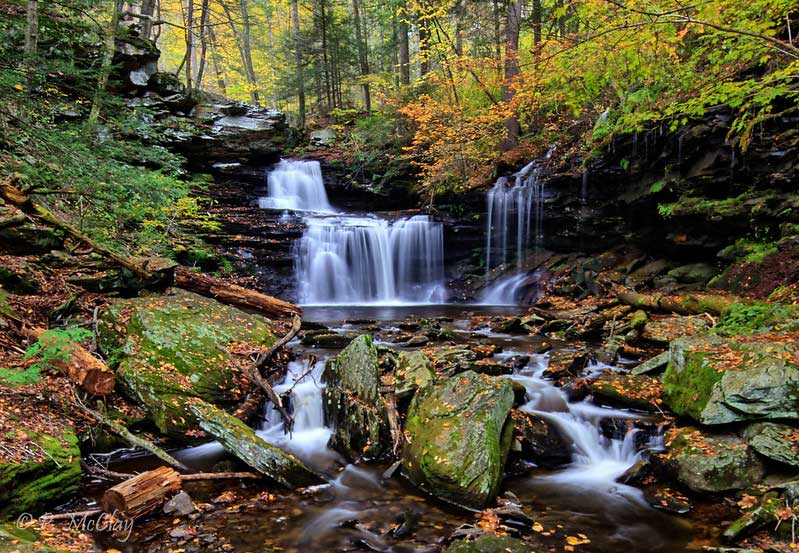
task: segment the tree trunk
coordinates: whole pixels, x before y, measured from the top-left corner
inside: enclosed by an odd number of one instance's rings
[[[251,38],[250,23],[247,0],[240,0],[242,24],[242,49],[244,56],[244,62],[246,66],[246,70],[249,75],[250,89],[250,96],[252,103],[258,105],[260,102],[258,87],[258,80],[253,66],[251,48]]]
[[[69,379],[69,380],[89,393],[98,396],[104,396],[113,392],[115,384],[115,375],[103,362],[77,343],[69,342],[67,346],[69,357],[68,362],[52,361],[52,364],[62,371]],[[46,330],[41,328],[34,328],[22,326],[21,332],[32,342],[39,340]]]
[[[227,82],[221,66],[220,59],[217,49],[216,42],[216,38],[212,27],[208,27],[209,34],[208,36],[210,44],[211,53],[211,57],[219,89],[222,96],[227,96]]]
[[[115,51],[115,41],[119,18],[122,6],[121,0],[114,0],[112,3],[112,12],[110,15],[109,25],[106,31],[106,38],[103,58],[94,99],[87,123],[88,128],[93,128],[96,124],[98,120],[100,112],[100,107],[108,82],[112,66],[113,58]]]
[[[511,1],[508,5],[506,28],[506,45],[504,67],[504,79],[502,97],[505,102],[510,102],[514,95],[514,81],[519,73],[518,54],[521,14],[521,1]],[[507,139],[501,146],[501,150],[508,150],[514,147],[518,142],[520,131],[519,120],[514,114],[506,118]]]
[[[259,99],[257,90],[258,88],[257,80],[253,69],[249,49],[245,48],[243,34],[236,25],[234,17],[226,3],[222,1],[221,6],[225,12],[228,24],[234,37],[242,62],[242,70],[245,76],[247,82],[251,100],[253,103],[257,104]]]
[[[424,13],[417,13],[419,42],[418,46],[420,61],[420,77],[424,77],[429,72],[430,66],[429,44],[430,38],[429,23]]]
[[[187,0],[185,20],[185,42],[186,46],[185,61],[186,87],[187,94],[191,95],[193,88],[193,67],[194,45],[194,0]]]
[[[196,88],[201,91],[206,64],[208,40],[208,34],[209,28],[208,24],[209,12],[209,0],[202,0],[201,9],[200,34],[200,41],[201,45],[200,49],[199,64],[196,81]]]
[[[694,315],[706,313],[713,315],[721,316],[732,304],[742,302],[742,298],[733,295],[711,294],[692,294],[673,296],[666,296],[654,294],[641,294],[628,289],[617,287],[613,292],[620,301],[635,308],[651,311],[676,313],[682,315]]]
[[[272,62],[270,64],[270,74],[271,78],[270,95],[271,107],[274,109],[278,109],[278,99],[275,91],[276,89],[277,74],[275,61],[276,59],[274,48],[273,18],[271,5],[269,0],[265,0],[265,8],[267,28],[267,43],[269,58]]]
[[[160,467],[155,470],[144,472],[109,489],[102,496],[101,503],[103,510],[107,513],[131,520],[137,519],[151,512],[164,503],[172,496],[179,492],[181,488],[181,482],[179,474],[174,470],[168,467]]]
[[[542,0],[533,0],[532,7],[533,42],[534,46],[538,47],[542,41]]]
[[[25,35],[25,39],[23,60],[28,79],[30,80],[35,67],[35,60],[38,42],[38,0],[28,0],[26,9],[27,21]]]
[[[301,45],[302,41],[300,29],[299,12],[298,0],[292,0],[292,17],[294,44],[295,58],[296,84],[297,88],[299,125],[300,129],[305,129],[306,109],[306,105],[304,81],[304,75]]]
[[[371,111],[371,99],[370,88],[367,79],[369,74],[368,53],[368,46],[360,12],[360,5],[359,0],[352,0],[353,14],[354,19],[359,60],[360,71],[362,79],[361,85],[364,108],[368,115]]]
[[[409,28],[407,19],[408,15],[406,9],[406,3],[402,2],[401,12],[399,16],[398,29],[400,80],[403,85],[410,85],[410,59]]]
[[[253,309],[269,316],[288,316],[298,314],[302,311],[300,307],[285,301],[229,283],[221,279],[198,273],[179,266],[175,271],[175,286],[218,300],[231,305]]]
[[[149,40],[152,33],[153,23],[152,23],[155,11],[155,5],[158,0],[143,0],[141,5],[140,12],[145,17],[140,20],[141,29],[140,33],[140,37],[144,39]]]
[[[331,71],[328,53],[328,37],[326,0],[320,0],[321,32],[322,48],[323,68],[325,92],[325,96],[327,104],[327,112],[334,107],[335,103],[331,80]]]

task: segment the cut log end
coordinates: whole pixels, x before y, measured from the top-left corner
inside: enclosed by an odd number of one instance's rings
[[[101,505],[104,511],[115,516],[132,520],[139,518],[151,512],[164,503],[181,489],[181,477],[176,471],[168,467],[161,467],[157,469],[142,473],[111,488],[104,493],[101,500]]]

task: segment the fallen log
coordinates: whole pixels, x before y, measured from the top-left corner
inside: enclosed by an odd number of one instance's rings
[[[193,271],[183,267],[178,267],[175,271],[175,285],[179,287],[217,300],[230,305],[249,308],[270,316],[282,316],[299,315],[302,311],[300,307],[291,303],[233,284],[226,282],[222,279]]]
[[[153,511],[170,497],[179,492],[181,488],[181,477],[174,469],[167,467],[160,467],[153,470],[142,473],[107,490],[101,498],[101,506],[105,512],[119,517],[133,520],[141,517]]]
[[[713,315],[721,316],[732,304],[744,301],[740,297],[731,295],[711,294],[690,294],[669,296],[654,294],[643,294],[619,287],[614,290],[614,294],[622,302],[635,308],[651,311],[668,312],[684,315],[697,315],[707,313]]]
[[[115,385],[115,374],[102,361],[78,344],[70,341],[64,346],[69,349],[69,360],[65,362],[54,360],[50,362],[63,372],[72,382],[92,395],[99,396],[104,396],[113,392]],[[55,338],[41,338],[47,331],[40,328],[22,326],[21,332],[31,341],[44,340],[55,341]]]
[[[176,469],[187,472],[191,471],[188,467],[151,442],[135,435],[122,425],[100,413],[91,409],[85,405],[76,398],[74,398],[73,405],[98,422],[105,425],[113,432],[118,435],[134,447],[138,447],[147,451]]]

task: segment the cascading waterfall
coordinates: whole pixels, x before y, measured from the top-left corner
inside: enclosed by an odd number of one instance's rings
[[[322,176],[320,163],[316,161],[281,160],[266,176],[268,188],[268,197],[258,198],[260,208],[300,211],[309,211],[325,213],[333,213],[334,211],[328,200]]]
[[[443,226],[423,214],[391,222],[382,219],[367,217],[331,217],[306,219],[306,230],[297,245],[296,262],[299,301],[303,304],[379,303],[441,303],[445,301],[443,258]]]
[[[553,482],[589,484],[594,487],[612,487],[617,485],[616,480],[641,459],[641,453],[636,446],[635,430],[629,431],[623,439],[610,439],[602,434],[599,424],[603,418],[629,419],[637,417],[627,412],[599,407],[587,401],[570,403],[564,392],[542,377],[547,364],[544,356],[540,356],[538,362],[510,377],[524,386],[527,392],[526,397],[527,403],[519,408],[543,417],[555,424],[573,446],[572,464],[565,470],[543,477]]]
[[[514,183],[511,187],[509,179],[501,176],[487,194],[487,206],[488,210],[486,256],[486,275],[494,267],[506,264],[511,254],[515,250],[517,269],[521,269],[526,253],[532,244],[537,251],[543,237],[543,199],[544,187],[540,177],[543,168],[539,160],[534,160],[514,175]]]

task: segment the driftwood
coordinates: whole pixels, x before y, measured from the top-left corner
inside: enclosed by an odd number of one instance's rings
[[[102,495],[101,502],[103,510],[107,513],[129,519],[137,519],[153,511],[181,489],[181,477],[174,469],[167,467],[160,467],[151,471],[144,472],[109,489]]]
[[[262,475],[251,472],[212,472],[206,473],[181,474],[180,477],[181,482],[192,481],[205,481],[235,479],[263,479]],[[81,460],[81,465],[84,470],[92,475],[112,480],[122,481],[131,479],[137,476],[136,474],[122,473],[112,471],[91,465]]]
[[[89,509],[91,510],[77,511],[54,514],[47,514],[40,517],[39,520],[43,522],[50,522],[62,520],[69,520],[80,519],[98,515],[104,512],[102,509]]]
[[[697,315],[707,313],[713,315],[721,316],[730,305],[743,301],[740,297],[731,295],[711,294],[693,294],[669,296],[653,294],[642,294],[619,287],[613,290],[617,298],[624,303],[635,308],[651,311],[670,312],[682,315]]]
[[[73,341],[68,344],[70,357],[69,362],[52,361],[53,365],[60,369],[71,381],[92,395],[101,396],[107,395],[114,390],[115,382],[115,375],[103,362],[81,346]],[[39,340],[46,331],[42,329],[23,326],[20,332],[32,341]]]
[[[399,449],[405,439],[399,421],[399,415],[396,406],[396,400],[394,394],[390,393],[382,398],[388,419],[390,431],[392,439],[392,453],[396,456]]]
[[[145,450],[149,452],[171,466],[179,470],[187,472],[191,471],[188,467],[151,442],[135,435],[122,425],[100,413],[88,407],[75,398],[73,405],[86,414],[100,423],[104,425],[131,445]]]
[[[249,308],[270,316],[288,316],[301,314],[301,308],[291,303],[227,282],[222,279],[195,272],[183,267],[178,267],[175,271],[175,286],[218,300],[218,301],[238,307]]]

